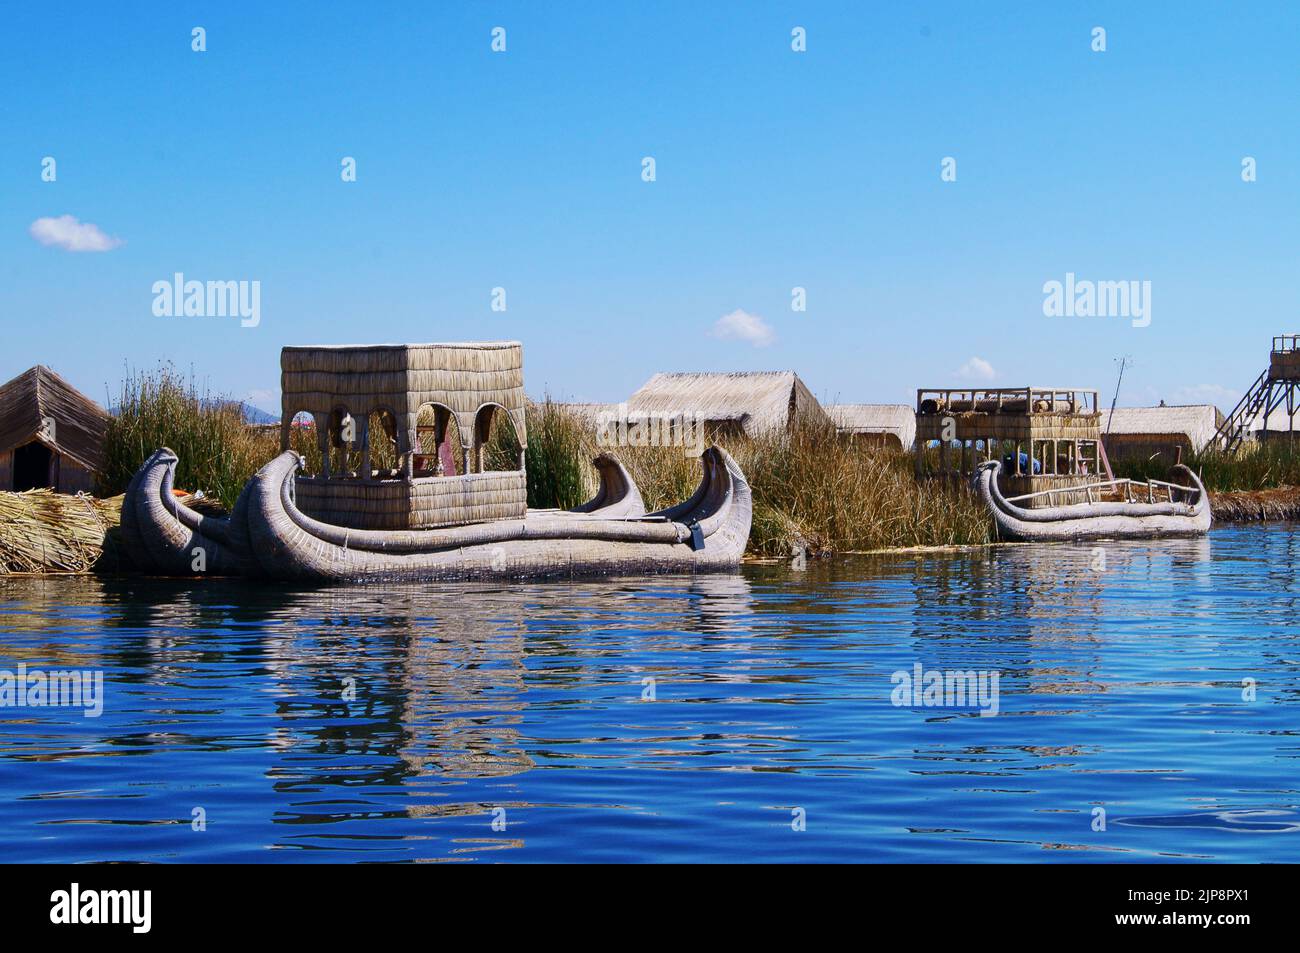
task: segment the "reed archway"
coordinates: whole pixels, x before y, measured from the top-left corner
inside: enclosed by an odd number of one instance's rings
[[[318,430],[316,416],[304,410],[299,410],[288,416],[283,441],[283,449],[290,450],[300,455],[304,460],[303,475],[319,475],[322,471],[321,466],[324,447],[323,432]]]
[[[474,472],[517,471],[524,468],[521,442],[511,414],[503,405],[496,403],[484,403],[475,413],[473,462]]]
[[[454,476],[466,472],[466,453],[454,412],[446,405],[435,403],[427,403],[420,406],[417,415],[417,437],[418,447],[414,447],[413,472],[415,476]]]
[[[369,467],[375,477],[382,478],[392,478],[399,475],[402,450],[396,415],[390,407],[381,406],[371,410],[368,416],[364,435]]]
[[[329,455],[329,475],[341,478],[355,478],[359,476],[362,465],[362,449],[363,443],[362,426],[345,405],[336,405],[330,414],[327,431]]]

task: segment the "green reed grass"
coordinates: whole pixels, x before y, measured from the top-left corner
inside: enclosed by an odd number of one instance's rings
[[[121,494],[144,460],[160,447],[169,446],[178,456],[176,487],[202,491],[230,508],[252,473],[274,456],[279,444],[275,436],[246,425],[239,405],[216,399],[167,364],[153,371],[129,373],[122,383],[116,414],[110,419],[104,443],[104,460],[97,478],[97,491],[102,495]]]
[[[981,504],[967,489],[934,481],[916,482],[910,454],[877,449],[838,434],[832,426],[805,425],[792,432],[757,438],[729,438],[722,441],[748,478],[754,494],[754,517],[748,550],[755,555],[785,556],[797,545],[816,551],[848,551],[932,545],[979,544],[991,539],[989,519]],[[611,450],[625,465],[640,488],[648,510],[652,511],[687,499],[700,480],[699,462],[677,447],[597,447],[593,426],[549,402],[529,407],[529,506],[571,506],[595,493],[597,480],[589,460],[604,449]],[[563,474],[564,495],[553,492],[557,480],[550,474]],[[534,480],[547,494],[534,493]]]
[[[1293,448],[1285,437],[1258,443],[1246,443],[1232,455],[1212,450],[1185,456],[1183,462],[1197,472],[1209,492],[1251,491],[1300,485],[1300,440]],[[1148,459],[1111,462],[1115,476],[1140,480],[1167,479],[1173,461],[1158,455]]]

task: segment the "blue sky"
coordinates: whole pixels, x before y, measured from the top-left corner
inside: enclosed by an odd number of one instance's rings
[[[1272,334],[1296,331],[1296,261],[1300,240],[1300,7],[1290,4],[449,3],[6,5],[0,17],[0,304],[6,329],[0,379],[45,362],[101,401],[126,368],[168,360],[226,394],[278,411],[278,350],[285,344],[517,339],[524,342],[528,391],[581,400],[620,400],[656,370],[794,369],[826,400],[911,402],[915,388],[967,383],[1115,386],[1115,357],[1132,356],[1120,403],[1216,401],[1226,409],[1263,368]],[[1087,279],[1151,281],[1151,326],[1137,329],[1125,318],[1045,318],[1042,285],[1070,272]],[[261,321],[154,316],[152,285],[178,272],[191,279],[261,281]],[[33,222],[66,214],[122,242],[108,251],[70,251],[32,238]],[[715,336],[718,320],[738,309],[762,320],[767,342]],[[357,182],[340,180],[342,157],[356,157]],[[807,311],[791,311],[792,287],[807,288]],[[1258,181],[1242,182],[1242,157],[1256,158]],[[940,181],[943,157],[957,159],[957,181]],[[192,27],[206,29],[207,52],[191,51]],[[807,52],[791,50],[793,27],[806,28]],[[43,157],[56,158],[57,181],[41,181]],[[490,50],[494,26],[506,28],[506,52]],[[506,312],[490,309],[492,288],[506,288]],[[1093,27],[1106,28],[1106,52],[1091,50]],[[642,157],[656,159],[656,182],[642,181]]]

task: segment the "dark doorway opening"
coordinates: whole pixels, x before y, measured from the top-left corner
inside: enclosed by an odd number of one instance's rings
[[[44,444],[35,441],[13,450],[13,489],[20,492],[31,489],[49,487],[52,452]]]

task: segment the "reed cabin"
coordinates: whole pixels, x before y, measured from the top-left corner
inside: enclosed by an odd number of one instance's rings
[[[426,529],[525,517],[527,495],[525,465],[526,434],[522,347],[518,342],[283,347],[281,356],[282,388],[281,449],[302,453],[310,472],[299,472],[294,487],[296,505],[309,517],[350,528],[383,530]]]
[[[1101,414],[1098,407],[1098,392],[1087,388],[1021,387],[1017,388],[942,388],[918,390],[916,409],[916,470],[918,478],[933,476],[968,479],[982,461],[996,458],[1002,462],[1001,491],[1008,497],[1045,493],[1024,505],[1050,505],[1046,491],[1077,487],[1110,475],[1101,438]]]
[[[90,492],[103,459],[103,444],[110,416],[98,405],[49,368],[39,364],[0,386],[0,491],[22,491],[45,488],[67,493]]]

